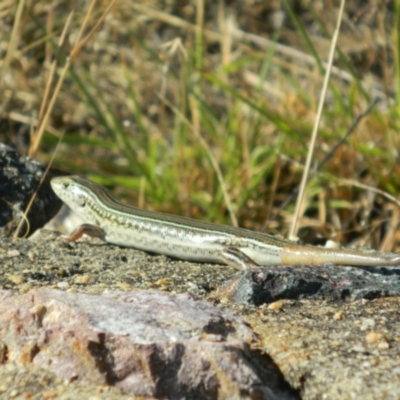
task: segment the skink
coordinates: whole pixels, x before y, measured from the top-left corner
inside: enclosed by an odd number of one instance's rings
[[[166,255],[181,259],[232,265],[243,269],[254,266],[285,265],[298,265],[302,264],[315,266],[328,263],[339,265],[368,266],[400,266],[400,255],[348,249],[335,249],[303,245],[275,236],[245,229],[209,223],[183,217],[145,210],[123,204],[115,200],[106,189],[85,178],[77,176],[52,178],[51,185],[58,197],[86,222],[71,235],[69,240],[76,240],[84,233],[101,238],[107,242],[114,244]]]

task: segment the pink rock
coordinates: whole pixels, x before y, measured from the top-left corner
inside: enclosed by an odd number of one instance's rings
[[[250,348],[258,339],[243,320],[206,302],[197,300],[186,294],[175,295],[154,291],[143,291],[95,296],[44,289],[35,289],[26,294],[15,296],[6,291],[0,291],[0,337],[7,350],[3,362],[11,361],[43,368],[65,379],[83,384],[114,385],[131,394],[161,398],[237,398],[245,395],[260,398],[268,398],[273,393],[283,395],[281,379],[268,363],[269,358]]]

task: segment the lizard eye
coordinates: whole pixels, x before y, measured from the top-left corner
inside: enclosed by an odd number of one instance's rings
[[[63,185],[66,190],[69,186],[69,183],[67,182],[66,181]]]

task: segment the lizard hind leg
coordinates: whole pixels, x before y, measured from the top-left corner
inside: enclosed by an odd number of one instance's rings
[[[232,247],[227,247],[222,250],[221,255],[223,259],[226,264],[240,270],[246,270],[252,268],[259,267],[259,265],[249,257],[240,250],[236,248]]]

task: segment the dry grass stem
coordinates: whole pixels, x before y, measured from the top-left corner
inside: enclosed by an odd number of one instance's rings
[[[116,1],[112,0],[102,15],[87,36],[81,41],[80,41],[87,24],[96,0],[92,0],[86,15],[77,39],[69,57],[68,57],[55,88],[51,99],[37,131],[34,135],[29,153],[29,156],[33,158],[38,150],[46,125],[55,103],[67,73],[73,61],[79,54],[87,42],[99,28],[101,23],[109,12]],[[59,48],[61,48],[67,31],[73,15],[72,11],[67,20],[62,33]],[[49,83],[46,87],[50,87],[52,76],[50,73]],[[56,64],[54,62],[52,71],[54,72]]]
[[[342,22],[345,0],[341,0],[336,29],[333,35],[328,62],[328,66],[326,70],[324,82],[319,101],[318,108],[312,133],[306,162],[299,191],[292,223],[289,232],[289,238],[295,239],[297,232],[297,228],[302,208],[304,211],[304,198],[305,190],[309,175],[315,147],[319,127],[326,95],[328,85],[335,51],[340,30],[341,20]]]
[[[14,56],[14,54],[19,44],[19,34],[20,24],[25,4],[25,0],[19,0],[18,5],[15,17],[12,31],[10,39],[8,43],[7,52],[5,57],[3,61],[2,67],[0,71],[0,88],[3,88],[3,83],[4,77],[9,69],[10,63]]]
[[[55,157],[58,151],[59,145],[62,143],[63,133],[59,138],[58,142],[54,151],[51,156],[50,160],[41,178],[35,191],[32,195],[27,205],[27,206],[22,215],[19,223],[13,235],[13,240],[18,238],[24,222],[27,224],[27,228],[25,234],[22,236],[25,237],[29,231],[29,223],[28,214],[36,198],[38,192],[41,186],[46,178],[49,171],[53,163]]]
[[[41,113],[43,116],[41,120],[39,120],[39,126],[36,132],[32,134],[31,138],[32,142],[29,152],[29,157],[34,158],[40,145],[43,134],[47,124],[47,122],[52,111],[67,72],[69,68],[70,64],[68,59],[62,71],[50,101],[47,107],[41,106]],[[50,86],[53,79],[53,74],[55,73],[56,61],[55,61],[52,66],[46,88],[46,94],[50,94]],[[71,12],[68,17],[62,33],[61,35],[61,39],[64,39],[70,23],[71,23],[73,12]],[[48,101],[45,94],[42,105]],[[42,111],[46,109],[46,113]],[[62,45],[62,42],[59,43]]]

